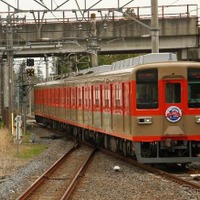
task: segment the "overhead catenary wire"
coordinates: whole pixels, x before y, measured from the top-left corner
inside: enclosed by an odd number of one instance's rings
[[[36,0],[34,0],[35,2],[42,6],[54,16],[56,20],[60,21],[59,17],[58,19],[57,17],[53,12],[52,10],[48,8],[42,0],[39,0],[43,3],[41,3]]]

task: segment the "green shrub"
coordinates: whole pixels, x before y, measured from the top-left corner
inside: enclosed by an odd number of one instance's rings
[[[2,121],[0,121],[0,129],[4,127],[4,122]]]

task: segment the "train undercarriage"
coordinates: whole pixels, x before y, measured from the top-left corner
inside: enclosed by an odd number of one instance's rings
[[[110,150],[114,152],[118,152],[125,155],[125,156],[129,156],[137,159],[138,162],[145,163],[180,163],[185,164],[193,162],[200,162],[200,141],[177,141],[169,139],[166,139],[162,141],[154,142],[134,142],[115,137],[91,130],[86,129],[63,123],[49,119],[44,118],[36,115],[36,121],[52,128],[64,131],[78,139],[89,142],[99,147],[105,148]]]

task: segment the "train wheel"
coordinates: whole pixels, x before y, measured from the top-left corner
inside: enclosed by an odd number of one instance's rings
[[[129,155],[133,155],[134,154],[133,150],[133,146],[132,142],[128,141],[127,144],[127,152]]]
[[[122,150],[124,155],[127,156],[127,145],[126,141],[122,141]]]
[[[108,146],[109,143],[109,141],[108,143],[109,139],[107,135],[104,135],[104,148],[109,149],[109,144]]]
[[[84,137],[85,141],[89,141],[89,130],[85,130],[85,132]]]
[[[117,152],[118,148],[118,142],[116,138],[112,137],[110,139],[110,150],[114,152]]]
[[[78,134],[78,130],[77,129],[79,128],[75,127],[73,129],[73,136],[77,138]]]
[[[81,140],[85,141],[85,129],[81,129]]]
[[[95,134],[95,144],[98,146],[100,146],[101,141],[101,137],[100,134],[96,133]]]

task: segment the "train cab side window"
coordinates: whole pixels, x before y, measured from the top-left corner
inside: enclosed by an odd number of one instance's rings
[[[121,105],[122,101],[122,90],[121,85],[116,85],[115,88],[115,94],[116,98],[115,101],[115,105],[118,109],[119,108],[123,105]]]
[[[137,98],[136,103],[137,105],[135,106],[139,109],[151,109],[158,108],[158,74],[157,69],[146,69],[144,70],[138,70],[136,73],[136,90],[137,90],[136,94]]]
[[[168,103],[180,103],[181,101],[181,87],[180,83],[167,83],[165,87],[165,102]]]
[[[78,106],[81,106],[82,104],[82,87],[78,88]]]
[[[99,107],[100,105],[100,90],[99,86],[96,86],[95,89],[94,93],[95,91],[94,95],[95,101],[94,103],[96,107]]]
[[[111,95],[110,87],[111,86],[107,85],[105,86],[104,87],[104,100],[103,105],[105,108],[109,108],[110,106],[110,93]]]
[[[189,68],[188,71],[188,107],[193,108],[200,108],[200,69],[196,68]]]

